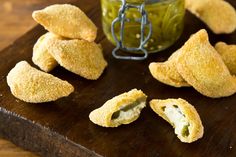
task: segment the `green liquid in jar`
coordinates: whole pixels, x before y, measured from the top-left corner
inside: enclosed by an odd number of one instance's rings
[[[160,51],[165,49],[172,45],[180,36],[183,30],[185,10],[184,5],[184,0],[149,0],[150,2],[146,2],[145,9],[147,11],[149,20],[152,24],[153,29],[151,38],[149,39],[147,43],[144,47],[151,53]],[[134,21],[134,19],[141,18],[140,12],[136,9],[130,9],[126,11],[126,18],[131,19],[131,22],[126,22],[125,25],[124,38],[124,42],[123,42],[126,47],[139,47],[140,41],[140,23]],[[102,16],[103,30],[108,39],[114,44],[116,44],[112,36],[111,31],[111,24],[113,20],[117,17],[121,4],[121,0],[101,0],[102,10]],[[117,23],[114,29],[116,34],[119,40],[120,28],[120,23]],[[143,0],[128,0],[127,2],[134,4],[141,4]],[[149,34],[148,33],[148,27],[145,28],[145,35]]]

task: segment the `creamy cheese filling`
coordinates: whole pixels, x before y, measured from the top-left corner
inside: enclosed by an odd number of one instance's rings
[[[177,107],[179,106],[173,105],[169,105],[164,108],[164,112],[169,120],[173,125],[175,129],[175,134],[184,136],[185,137],[189,135],[189,128],[188,130],[189,124],[186,118],[179,108]]]
[[[129,105],[125,105],[121,106],[119,111],[114,112],[112,116],[112,121],[114,122],[121,123],[129,121],[129,120],[139,116],[139,115],[141,111],[145,106],[145,102],[136,102],[134,103]]]

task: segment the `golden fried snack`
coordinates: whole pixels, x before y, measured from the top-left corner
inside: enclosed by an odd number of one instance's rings
[[[227,45],[226,43],[222,42],[218,42],[215,46],[215,48],[221,56],[224,62],[228,68],[231,73],[232,74],[236,75],[236,45]]]
[[[232,6],[227,2],[223,0],[186,0],[186,8],[205,23],[206,23],[213,32],[217,34],[226,33],[231,33],[235,31],[236,27],[236,12],[233,6]]]
[[[183,78],[199,92],[204,95],[212,98],[216,98],[230,96],[236,92],[236,80],[230,73],[228,69],[224,63],[221,57],[214,48],[209,42],[208,37],[206,30],[200,30],[200,31],[191,36],[189,40],[185,43],[181,50],[182,50],[181,54],[178,60],[177,69]]]
[[[94,23],[86,16],[84,12],[79,9],[78,7],[68,4],[57,4],[46,7],[45,9],[36,11],[33,12],[32,16],[36,22],[37,22],[46,28],[48,31],[61,36],[74,39],[84,39],[91,42],[95,40],[97,33],[97,29]]]
[[[195,108],[185,100],[178,98],[180,99],[174,99],[158,100],[158,99],[150,101],[150,106],[154,112],[164,119],[169,123],[175,128],[175,133],[180,140],[185,143],[191,143],[203,137],[204,129],[200,117],[197,112]]]
[[[178,50],[172,54],[166,62],[156,62],[150,63],[149,68],[150,71],[153,77],[163,83],[171,86],[178,87],[186,87],[190,86],[182,77],[178,72],[176,68],[176,66],[178,59],[179,53],[181,53],[181,49]]]
[[[68,70],[85,78],[91,80],[95,80],[99,78],[107,65],[107,63],[104,58],[102,52],[102,50],[100,46],[93,42],[89,42],[84,40],[72,39],[74,40],[68,40],[52,39],[48,41],[48,50],[51,54],[61,66]]]
[[[98,125],[105,127],[117,127],[123,124],[129,124],[138,119],[142,109],[146,106],[146,100],[147,96],[140,90],[134,89],[130,91],[117,96],[109,100],[101,107],[97,109],[96,109],[90,113],[89,117],[92,122]]]
[[[39,67],[42,70],[46,72],[49,72],[55,68],[58,64],[57,62],[48,51],[47,47],[48,41],[48,39],[53,38],[57,38],[62,39],[62,37],[57,36],[51,33],[46,33],[40,37],[36,43],[33,48],[33,54],[32,59],[33,63]]]
[[[73,86],[67,82],[55,77],[52,75],[38,70],[32,67],[25,61],[20,61],[22,62],[17,63],[15,67],[10,71],[7,77],[7,83],[13,95],[17,98],[26,102],[33,103],[40,103],[54,101],[62,97],[65,97],[72,93],[74,90]]]

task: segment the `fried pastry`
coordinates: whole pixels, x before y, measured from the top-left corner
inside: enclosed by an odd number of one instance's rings
[[[38,70],[32,67],[25,61],[20,61],[22,62],[17,63],[15,67],[10,71],[7,77],[7,83],[13,95],[17,98],[26,102],[33,103],[40,103],[54,101],[62,97],[65,97],[72,93],[74,90],[73,86],[67,82],[55,77],[52,75]]]
[[[222,42],[218,42],[215,46],[215,48],[217,51],[221,56],[224,62],[228,68],[231,73],[231,74],[236,75],[236,45],[227,45],[226,43]]]
[[[175,130],[175,133],[180,140],[185,143],[191,143],[203,137],[204,129],[200,117],[197,112],[195,108],[185,100],[178,98],[180,99],[174,99],[158,100],[158,99],[150,101],[150,106],[155,113],[156,113],[165,120],[173,126]]]
[[[232,6],[227,2],[223,0],[186,0],[186,8],[192,13],[208,25],[208,26],[213,32],[217,34],[226,33],[231,33],[235,31],[236,27],[236,12],[233,6]]]
[[[178,60],[177,69],[181,76],[192,86],[199,92],[204,95],[209,97],[214,98],[224,97],[232,95],[236,92],[236,81],[235,77],[231,76],[230,72],[224,63],[221,57],[214,48],[209,42],[208,37],[206,30],[201,30],[194,34],[184,45],[181,50],[181,54],[179,56]]]
[[[137,119],[138,119],[142,109],[146,106],[146,100],[147,96],[140,90],[134,89],[130,91],[117,96],[109,100],[101,107],[97,109],[96,109],[90,113],[89,117],[92,122],[98,125],[105,127],[117,127],[123,124],[129,124]]]
[[[97,29],[94,23],[86,16],[84,12],[79,9],[78,7],[68,4],[57,4],[46,7],[45,9],[36,11],[33,12],[32,16],[36,22],[37,22],[46,28],[48,31],[61,36],[73,39],[83,39],[91,42],[95,40],[97,33]]]
[[[149,68],[150,71],[153,77],[159,81],[165,84],[176,87],[186,87],[190,86],[182,77],[178,72],[176,68],[176,66],[178,59],[179,54],[181,50],[180,48],[179,50],[178,50],[172,54],[166,62],[156,62],[150,63]]]
[[[93,42],[89,42],[84,40],[75,39],[71,40],[52,39],[48,41],[48,50],[51,54],[61,66],[68,70],[85,78],[91,80],[95,80],[99,78],[107,65],[107,63],[104,58],[102,52],[101,46]]]
[[[53,38],[57,38],[62,39],[62,37],[57,36],[51,33],[46,33],[40,37],[36,43],[33,48],[33,54],[32,59],[33,63],[39,67],[42,70],[46,72],[49,72],[55,68],[58,64],[57,62],[48,51],[47,47],[48,41],[48,39]]]

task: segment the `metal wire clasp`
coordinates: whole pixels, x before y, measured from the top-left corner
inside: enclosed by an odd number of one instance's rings
[[[130,60],[144,60],[148,57],[148,53],[144,46],[150,38],[152,34],[152,25],[150,21],[148,19],[148,15],[146,11],[145,10],[145,2],[140,5],[129,4],[125,1],[127,0],[122,0],[122,4],[120,9],[119,10],[118,17],[112,22],[111,31],[113,37],[116,43],[116,48],[112,51],[112,55],[117,59]],[[124,28],[125,22],[129,22],[132,21],[128,18],[126,18],[126,13],[125,15],[126,10],[131,9],[129,8],[134,8],[138,9],[141,15],[141,18],[135,19],[135,21],[140,23],[141,25],[140,39],[140,43],[139,47],[125,47],[124,43],[123,45],[124,37]],[[144,55],[140,57],[134,56],[122,56],[117,54],[118,50],[121,50],[119,49],[130,52],[139,51],[143,52]],[[114,28],[116,23],[117,23],[120,22],[120,40],[118,40],[118,38],[115,33]],[[147,24],[149,28],[149,32],[146,38],[145,38],[144,34],[145,30],[145,26],[147,26]]]

